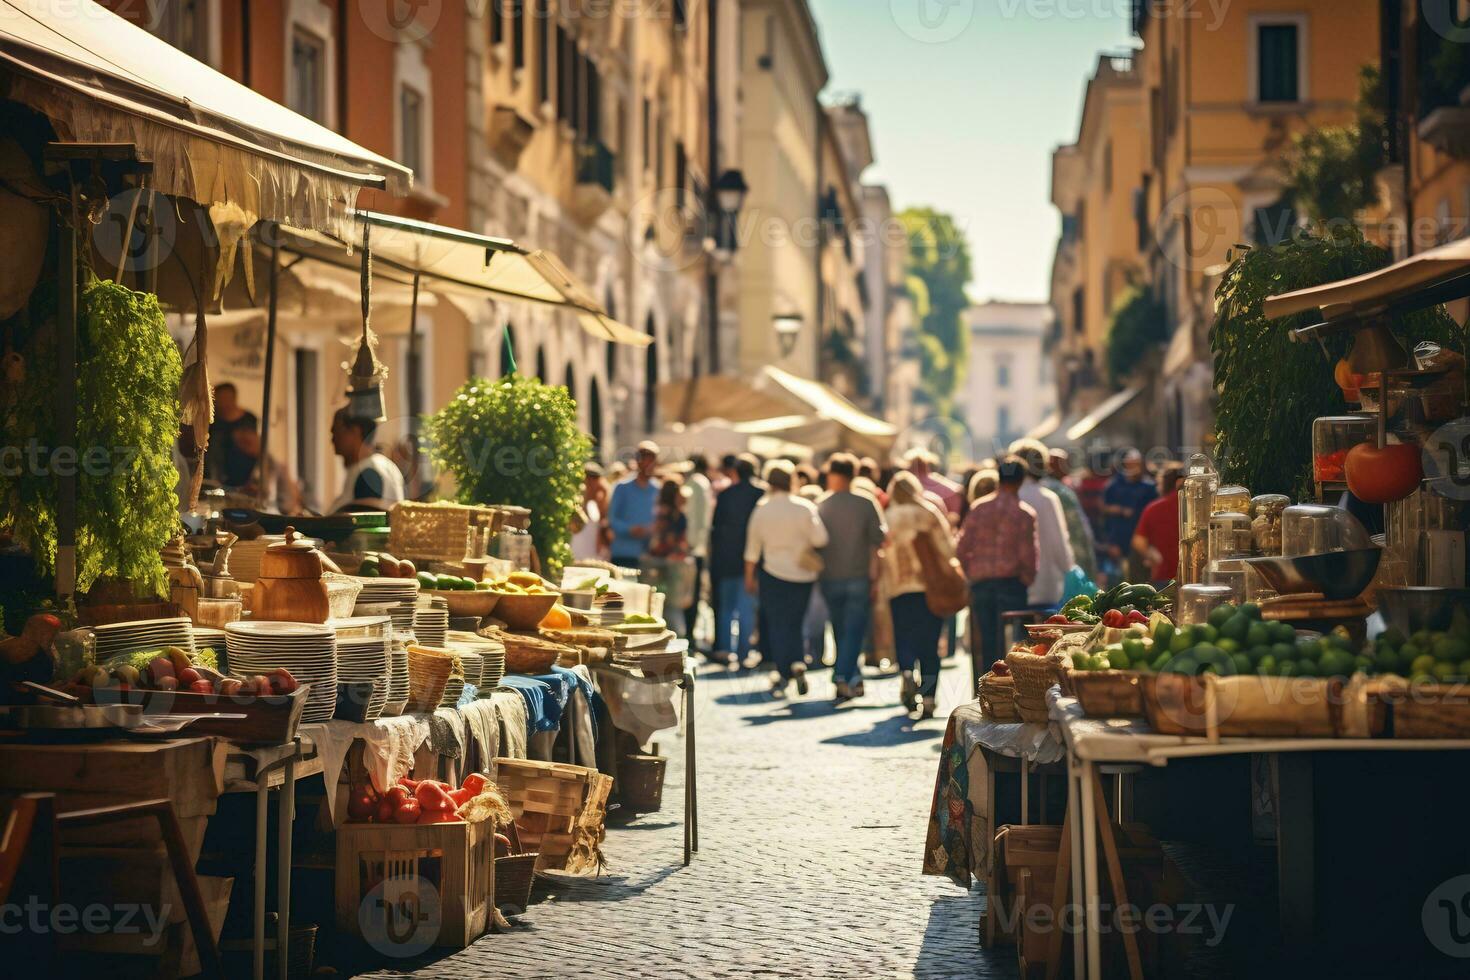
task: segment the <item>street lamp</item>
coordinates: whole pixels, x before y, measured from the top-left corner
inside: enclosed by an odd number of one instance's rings
[[[791,356],[804,324],[803,318],[798,314],[778,314],[772,319],[779,343],[782,357]]]
[[[713,239],[713,252],[719,261],[729,261],[738,246],[736,231],[738,217],[749,191],[742,171],[732,169],[723,172],[714,186],[714,200],[717,210]]]

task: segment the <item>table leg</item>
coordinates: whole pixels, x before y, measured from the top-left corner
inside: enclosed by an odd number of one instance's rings
[[[255,980],[263,980],[265,935],[267,875],[268,799],[270,794],[263,777],[258,776],[256,794],[254,884],[254,926],[252,946],[252,975]]]
[[[1091,762],[1082,761],[1080,773],[1080,787],[1082,823],[1082,857],[1084,881],[1085,934],[1087,958],[1087,977],[1091,980],[1099,980],[1103,976],[1101,965],[1100,905],[1098,871],[1097,811],[1094,784],[1097,776]]]
[[[278,934],[276,946],[277,964],[277,975],[280,980],[287,980],[288,970],[288,947],[290,924],[290,905],[292,858],[292,828],[294,821],[294,789],[296,761],[294,756],[284,764],[283,781],[279,791],[278,833]]]
[[[1071,889],[1069,902],[1063,906],[1063,913],[1070,912],[1073,944],[1073,976],[1079,980],[1085,976],[1085,957],[1084,932],[1076,914],[1083,900],[1082,820],[1080,781],[1072,767],[1075,763],[1069,761],[1067,802],[1068,814],[1066,821],[1068,825],[1071,849]]]
[[[1029,825],[1029,766],[1028,761],[1023,754],[1020,759],[1020,821],[1022,826]]]
[[[1271,756],[1273,778],[1276,789],[1279,892],[1279,913],[1283,941],[1293,946],[1309,944],[1315,936],[1315,820],[1313,793],[1313,759],[1310,753],[1283,753]]]
[[[697,786],[697,758],[695,712],[696,678],[691,672],[689,676],[686,708],[688,720],[688,735],[686,749],[687,780],[690,798],[690,819],[692,831],[692,849],[696,854],[699,849],[699,832]]]
[[[1042,826],[1047,824],[1047,776],[1045,771],[1038,771],[1038,788],[1039,798],[1038,802],[1039,812],[1039,822]]]

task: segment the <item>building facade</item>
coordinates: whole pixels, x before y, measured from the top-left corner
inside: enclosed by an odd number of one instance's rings
[[[1024,303],[993,301],[971,306],[963,315],[969,338],[969,368],[958,400],[969,431],[973,458],[982,459],[1003,453],[1012,441],[1033,431],[1055,412],[1055,378],[1046,347],[1053,328],[1054,312],[1047,303]]]

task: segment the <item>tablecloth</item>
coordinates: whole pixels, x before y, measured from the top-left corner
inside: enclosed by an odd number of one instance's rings
[[[529,736],[539,732],[550,732],[558,728],[562,711],[571,687],[570,682],[557,675],[545,677],[534,677],[519,675],[508,675],[501,680],[500,688],[516,691],[525,701]]]
[[[675,706],[680,692],[674,682],[655,683],[630,679],[611,672],[598,671],[597,681],[614,727],[632,735],[640,745],[645,743],[657,732],[677,727],[679,721]]]
[[[518,690],[502,689],[492,693],[491,698],[499,725],[499,755],[505,757],[523,759],[528,758],[528,720],[527,701]]]
[[[365,744],[364,764],[376,788],[381,791],[392,785],[411,770],[416,751],[429,737],[428,716],[409,714],[364,723],[339,720],[300,726],[301,733],[312,738],[322,759],[328,808],[335,818],[336,788],[347,753],[355,740],[362,739]]]

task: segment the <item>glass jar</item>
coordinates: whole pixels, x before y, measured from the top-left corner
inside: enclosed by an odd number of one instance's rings
[[[1229,513],[1248,513],[1251,497],[1250,491],[1245,487],[1237,485],[1229,485],[1216,489],[1212,504],[1212,514]]]
[[[1236,593],[1233,586],[1201,583],[1180,586],[1178,597],[1178,621],[1180,625],[1193,625],[1206,623],[1211,612],[1219,606],[1236,601]]]
[[[1287,507],[1291,506],[1291,498],[1280,494],[1264,494],[1252,498],[1250,507],[1252,539],[1252,547],[1257,555],[1270,557],[1282,555],[1282,516]]]
[[[1209,568],[1209,525],[1215,494],[1219,486],[1219,476],[1209,456],[1200,452],[1191,457],[1180,485],[1179,512],[1179,541],[1180,555],[1178,575],[1180,584],[1196,584],[1205,582]]]
[[[1288,506],[1282,514],[1283,556],[1295,557],[1349,550],[1357,550],[1371,547],[1371,541],[1361,523],[1347,511],[1340,508],[1313,504]]]
[[[1234,512],[1216,512],[1210,519],[1209,554],[1211,561],[1248,556],[1252,550],[1252,538],[1251,521],[1247,514]]]
[[[1212,561],[1209,586],[1222,587],[1230,589],[1230,597],[1227,601],[1237,604],[1243,603],[1246,598],[1249,567],[1241,557],[1231,557]]]
[[[1377,442],[1377,424],[1372,415],[1347,415],[1332,417],[1320,417],[1314,421],[1312,433],[1313,443],[1313,478],[1317,484],[1345,484],[1345,463],[1348,452],[1355,446],[1367,442]]]

